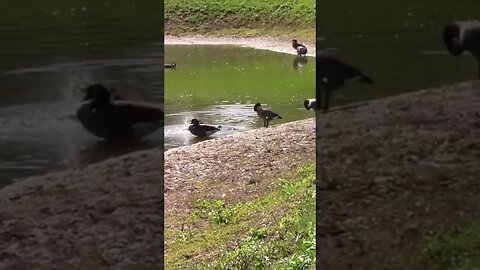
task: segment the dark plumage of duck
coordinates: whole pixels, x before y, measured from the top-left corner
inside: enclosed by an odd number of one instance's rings
[[[190,123],[189,130],[192,134],[198,137],[206,137],[211,135],[221,130],[221,126],[219,125],[217,126],[204,124],[200,121],[197,119],[192,119]]]
[[[372,79],[362,73],[363,72],[357,68],[343,62],[334,58],[329,57],[319,56],[316,60],[316,78],[320,87],[317,87],[317,93],[318,107],[319,109],[323,107],[323,111],[327,112],[329,108],[329,102],[331,91],[339,88],[350,82],[357,82],[370,84],[374,83]],[[322,99],[325,98],[324,104],[322,104]]]
[[[457,56],[462,54],[465,50],[470,52],[476,60],[478,65],[478,76],[480,79],[480,22],[476,21],[460,21],[447,24],[444,28],[443,33],[443,40],[447,49],[451,55]]]
[[[312,109],[316,111],[317,110],[318,110],[316,99],[308,99],[304,101],[304,107],[308,110]]]
[[[292,46],[295,50],[296,49],[298,55],[303,55],[304,57],[307,53],[307,47],[305,45],[298,43],[296,39],[293,39],[292,42]]]
[[[163,120],[164,114],[161,109],[151,104],[124,100],[112,101],[111,92],[101,84],[94,84],[87,87],[84,100],[90,101],[80,106],[77,110],[77,118],[86,130],[92,134],[110,141],[136,140],[150,134],[163,126]]]
[[[84,101],[93,100],[94,97],[98,88],[104,87],[103,85],[99,84],[92,84],[83,90],[85,94],[85,95],[83,99]],[[111,88],[106,90],[110,93],[110,99],[113,100],[124,100],[123,96],[120,94],[116,88]]]
[[[169,69],[175,69],[176,68],[176,64],[174,63],[170,64],[164,64],[164,68]]]
[[[272,111],[263,109],[260,103],[256,103],[254,106],[254,111],[257,112],[257,115],[264,120],[264,127],[268,127],[269,121],[276,119],[282,119],[282,117],[276,113]]]

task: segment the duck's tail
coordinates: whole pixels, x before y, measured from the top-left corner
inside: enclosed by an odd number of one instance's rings
[[[362,74],[361,76],[360,74],[360,78],[359,81],[365,83],[372,84],[375,82],[372,79],[367,76],[366,76]]]

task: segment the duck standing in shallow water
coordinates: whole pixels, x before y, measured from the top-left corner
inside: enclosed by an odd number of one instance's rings
[[[292,42],[292,46],[295,50],[296,49],[298,55],[303,55],[304,57],[307,53],[307,49],[305,45],[298,43],[296,39],[293,39]]]
[[[94,84],[87,87],[85,100],[91,101],[84,104],[77,109],[77,118],[86,130],[98,137],[104,138],[109,141],[113,141],[136,140],[150,134],[163,126],[163,120],[164,114],[161,109],[151,104],[131,101],[112,101],[111,94],[102,84]]]
[[[203,124],[197,119],[192,119],[190,123],[189,130],[194,136],[201,137],[206,137],[211,135],[219,131],[220,131],[221,126],[215,126],[211,125]]]
[[[276,113],[272,111],[263,109],[260,103],[256,103],[254,106],[254,111],[257,112],[257,115],[264,120],[264,127],[268,127],[269,120],[270,121],[276,119],[282,119],[282,117]]]
[[[458,22],[453,22],[448,24],[444,27],[443,36],[443,40],[448,51],[452,55],[458,56],[462,54],[466,50],[470,52],[473,55],[477,62],[478,68],[478,78],[480,78],[480,22],[476,21],[460,21]]]

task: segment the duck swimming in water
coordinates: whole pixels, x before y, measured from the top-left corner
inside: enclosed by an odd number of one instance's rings
[[[164,115],[163,110],[152,104],[132,101],[126,101],[122,100],[116,101],[112,100],[110,91],[104,86],[100,84],[93,84],[87,87],[86,94],[84,100],[89,101],[80,106],[77,110],[77,118],[84,128],[92,134],[110,141],[137,140],[142,138],[150,134],[163,126],[163,119]]]
[[[202,122],[197,119],[192,119],[190,123],[189,130],[192,134],[198,137],[206,137],[211,135],[219,131],[220,131],[221,126],[219,125],[220,126],[209,125],[201,123]]]

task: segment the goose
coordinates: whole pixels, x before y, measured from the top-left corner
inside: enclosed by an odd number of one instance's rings
[[[306,99],[304,102],[304,107],[308,110],[312,109],[316,111],[317,109],[317,104],[316,99]]]
[[[477,62],[478,66],[478,76],[480,79],[480,22],[476,21],[458,21],[447,24],[444,28],[443,33],[443,40],[448,51],[452,55],[458,56],[462,54],[465,50],[470,52],[473,56]]]
[[[365,75],[357,68],[331,57],[319,56],[316,60],[316,77],[320,87],[317,88],[318,109],[323,108],[323,112],[327,112],[329,108],[329,102],[331,91],[340,88],[346,84],[356,82],[370,84],[374,83],[372,79]],[[324,104],[322,107],[322,92],[324,92],[325,100]]]
[[[177,68],[176,67],[176,64],[174,63],[170,64],[164,64],[164,68],[173,69]]]
[[[96,136],[109,141],[138,140],[162,127],[164,114],[162,110],[154,105],[140,102],[119,100],[120,101],[112,101],[111,94],[105,86],[98,84],[93,84],[87,87],[86,94],[84,100],[90,101],[81,105],[77,110],[77,118],[82,125],[87,131]]]
[[[297,50],[297,54],[299,55],[303,55],[305,56],[307,52],[307,48],[303,44],[297,43],[297,41],[298,40],[294,39],[292,41],[292,47]]]
[[[256,111],[258,116],[264,120],[264,127],[268,127],[269,120],[270,121],[276,119],[282,119],[282,117],[276,113],[269,110],[264,110],[259,102],[254,105],[254,111]]]
[[[197,119],[192,119],[190,123],[189,130],[192,134],[198,137],[204,137],[209,136],[219,131],[220,131],[221,126],[220,125],[216,126],[204,124],[202,122]]]

